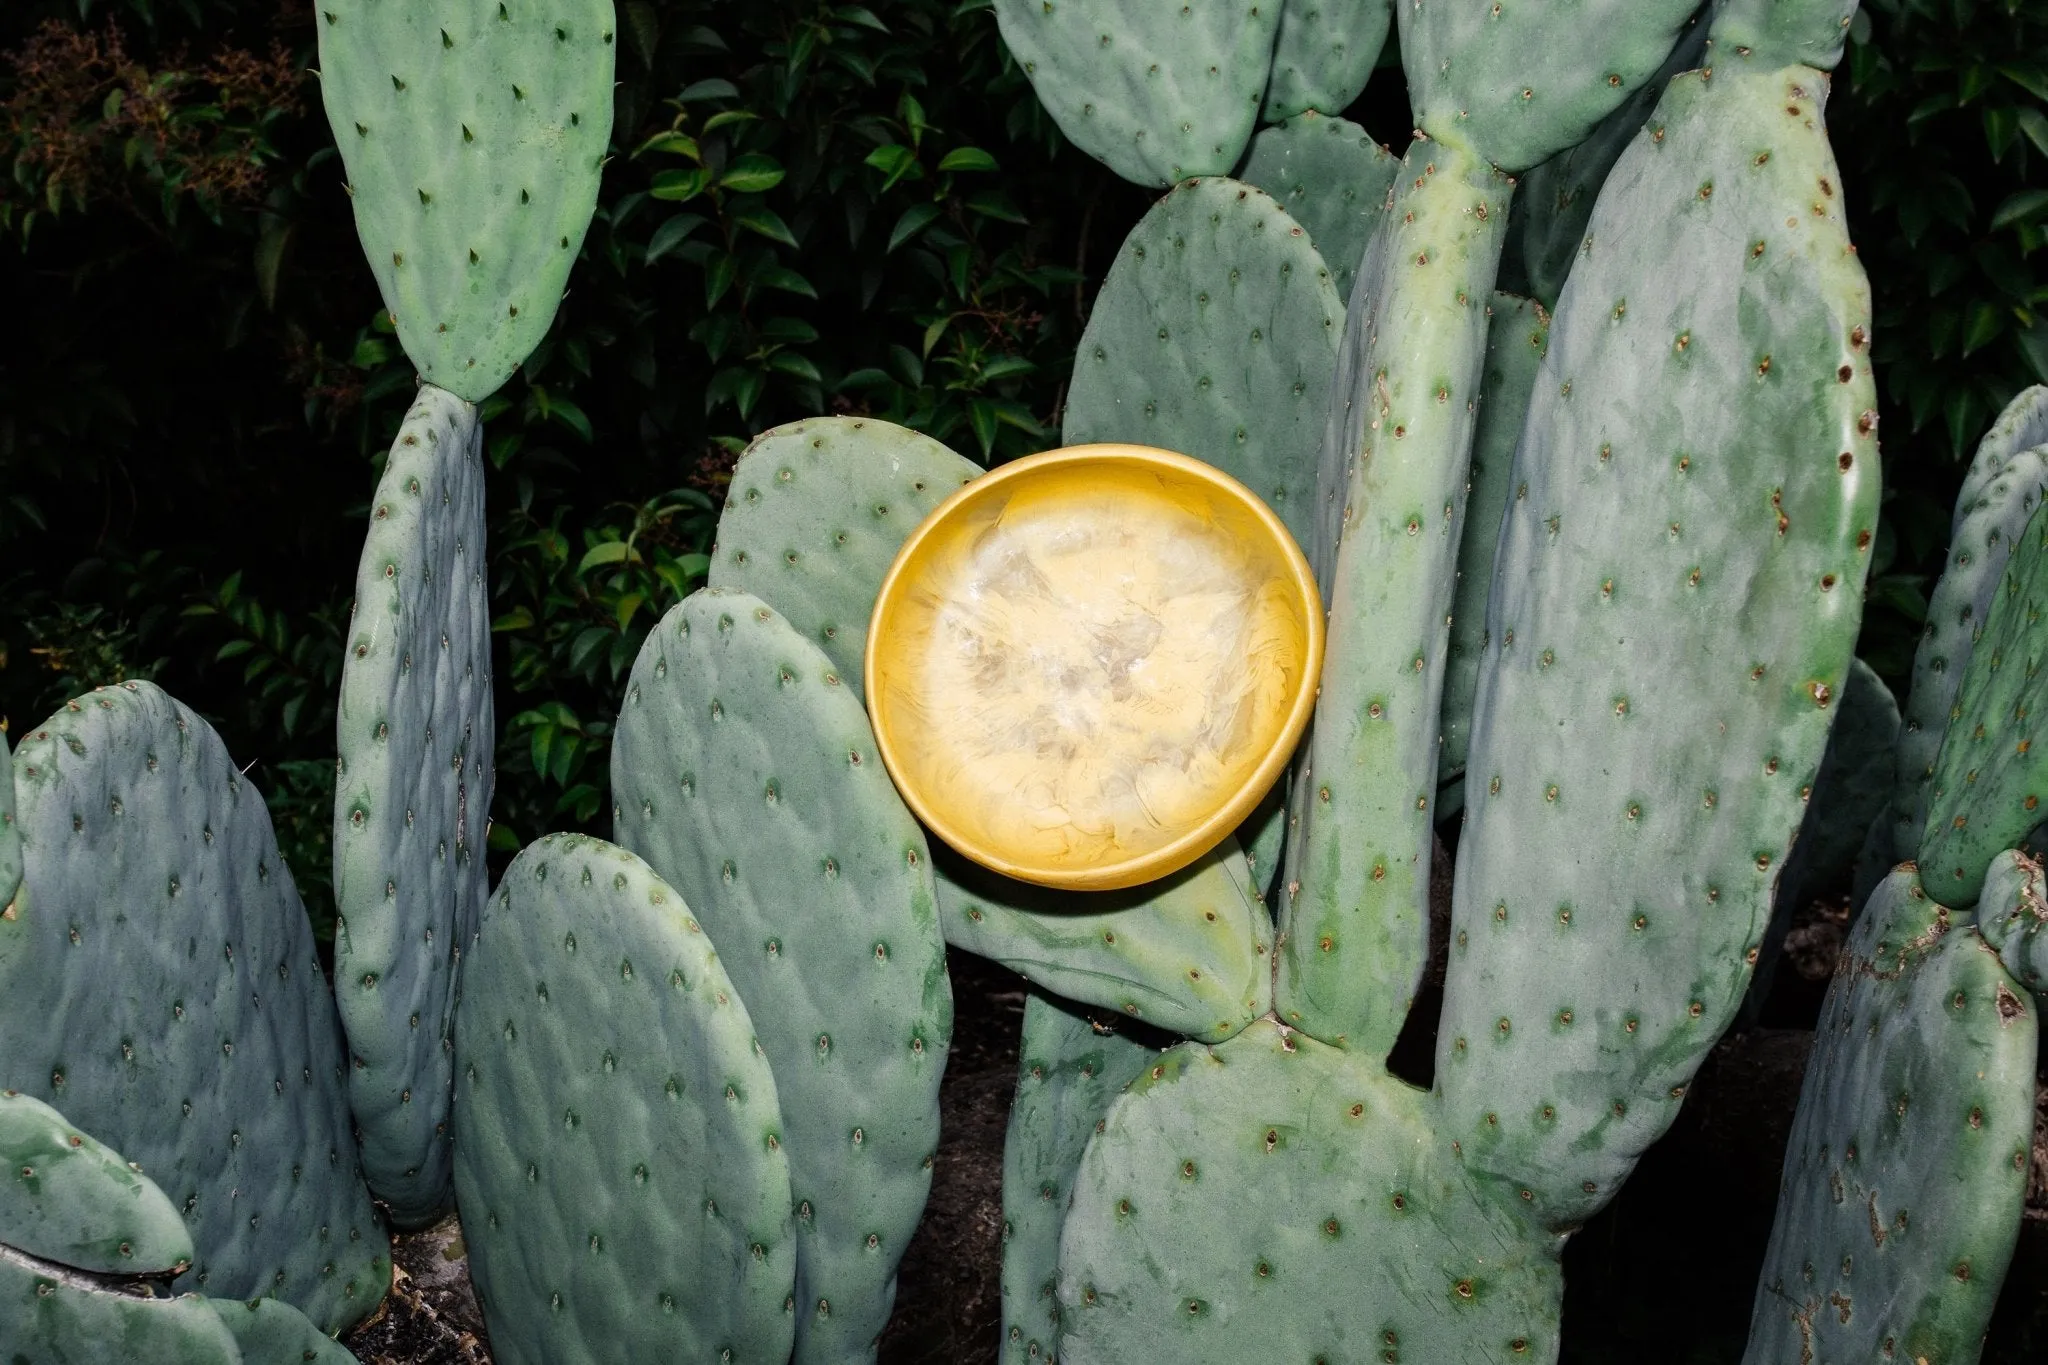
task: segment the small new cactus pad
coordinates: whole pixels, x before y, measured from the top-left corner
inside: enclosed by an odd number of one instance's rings
[[[359,236],[405,350],[423,379],[474,403],[491,395],[528,356],[550,327],[594,209],[613,118],[614,20],[612,0],[507,0],[494,4],[440,0],[322,0],[316,7],[323,101],[348,177]]]
[[[638,857],[589,836],[556,834],[530,845],[511,863],[490,902],[465,963],[463,1004],[457,1015],[456,1180],[470,1264],[497,1358],[509,1365],[655,1360],[784,1361],[790,1349],[796,1255],[783,1110],[750,1013],[685,900]]]
[[[1651,114],[1673,75],[1706,64],[1708,26],[1695,18],[1656,73],[1589,131],[1584,140],[1539,164],[1520,177],[1514,208],[1509,261],[1504,261],[1502,275],[1549,307],[1554,307],[1580,251],[1601,186]]]
[[[71,1122],[139,1162],[183,1213],[197,1249],[193,1268],[178,1285],[230,1298],[276,1295],[302,1309],[324,1331],[340,1331],[375,1310],[389,1282],[388,1244],[363,1184],[348,1114],[341,1029],[315,954],[312,929],[278,850],[265,804],[204,720],[147,682],[128,682],[74,699],[21,741],[13,775],[33,903],[15,919],[0,922],[0,1083],[58,1105]]]
[[[1309,111],[1338,115],[1364,92],[1394,21],[1390,0],[1282,0],[1278,32],[1262,112],[1267,121],[1279,122]]]
[[[868,625],[880,584],[905,539],[943,499],[979,475],[981,468],[928,437],[876,418],[812,418],[775,428],[754,439],[737,463],[719,521],[708,579],[710,587],[748,592],[763,599],[830,658],[842,683],[861,695]]]
[[[1340,301],[1347,300],[1363,253],[1385,212],[1401,161],[1372,139],[1363,127],[1340,117],[1326,116],[1310,111],[1263,130],[1253,139],[1237,178],[1268,193],[1307,231],[1312,244],[1328,269]]]
[[[195,1293],[163,1298],[132,1282],[118,1282],[80,1273],[18,1253],[0,1241],[0,1341],[10,1365],[244,1365],[245,1359],[209,1300]],[[274,1365],[259,1358],[255,1365]]]
[[[943,857],[937,888],[946,941],[955,947],[993,959],[1053,993],[1176,1033],[1220,1042],[1271,1007],[1271,920],[1254,894],[1248,867],[1234,840],[1228,838],[1203,858],[1166,878],[1123,891],[1081,892],[1054,890],[1005,878],[950,854]]]
[[[1239,181],[1218,178],[1180,185],[1161,199],[1131,231],[1104,281],[1081,339],[1062,433],[1067,445],[1119,442],[1163,448],[1202,459],[1244,483],[1281,517],[1298,542],[1305,545],[1325,409],[1344,308],[1327,269],[1302,227],[1264,192]]]
[[[1716,53],[1733,52],[1771,66],[1799,64],[1825,71],[1834,69],[1842,57],[1859,0],[1713,0],[1711,26]]]
[[[1487,636],[1486,611],[1501,523],[1512,487],[1513,460],[1548,339],[1549,316],[1534,300],[1498,292],[1491,296],[1485,367],[1480,384],[1478,417],[1471,448],[1468,498],[1458,555],[1441,715],[1443,745],[1439,763],[1439,784],[1447,784],[1463,775],[1470,734],[1471,710]]]
[[[951,1033],[952,1004],[926,841],[890,782],[859,699],[825,654],[758,598],[707,588],[674,607],[649,636],[632,672],[614,740],[612,774],[617,835],[685,894],[750,1008],[782,1098],[797,1220],[796,1361],[870,1360],[894,1299],[896,1267],[924,1209],[938,1137],[938,1093]]]
[[[1045,1365],[1059,1356],[1058,1270],[1060,1237],[1073,1182],[1086,1146],[1115,1100],[1160,1053],[1160,1048],[1120,1031],[1122,1021],[1094,1016],[1080,1007],[1033,990],[1027,997],[1021,1034],[1018,1082],[1008,1121],[1003,1168],[1002,1362],[1006,1365]]]
[[[23,852],[11,782],[0,782],[0,916],[16,917],[25,910],[26,904],[22,897]],[[11,771],[11,753],[5,731],[0,729],[0,765]]]
[[[2028,1175],[2038,1029],[2018,988],[1970,925],[1956,923],[1903,866],[1884,882],[1860,915],[1823,1007],[1787,1149],[1776,1220],[1759,1280],[1745,1365],[1848,1365],[1876,1361],[1975,1362],[2020,1229]]]
[[[1183,1044],[1157,1057],[1116,1105],[1083,1156],[1060,1245],[1060,1360],[1071,1365],[1175,1360],[1210,1365],[1246,1360],[1478,1362],[1553,1359],[1562,1287],[1553,1239],[1531,1235],[1515,1212],[1477,1200],[1444,1135],[1430,1124],[1428,1095],[1387,1075],[1379,1058],[1330,1049],[1267,1019],[1218,1047]]]
[[[1438,141],[1454,143],[1506,172],[1523,171],[1582,141],[1592,128],[1657,71],[1697,7],[1697,0],[1585,0],[1566,9],[1543,0],[1408,0],[1397,6],[1400,45],[1416,127]]]
[[[337,771],[333,829],[336,995],[352,1059],[349,1089],[367,1180],[400,1226],[420,1226],[445,1209],[451,1192],[448,1116],[453,1073],[452,1028],[460,956],[488,891],[484,836],[492,797],[494,729],[480,424],[474,406],[430,385],[422,387],[394,444],[377,488],[358,571],[337,710]]]
[[[2029,831],[2048,817],[2042,806],[2048,790],[2048,681],[2041,676],[2048,653],[2048,516],[2039,507],[2016,538],[1963,673],[1929,785],[1926,820],[1918,841],[1918,860],[1930,891],[1961,907],[1974,903],[1991,861],[2000,851],[2020,845]]]
[[[1060,129],[1079,148],[1134,184],[1163,187],[1194,176],[1226,175],[1236,165],[1253,130],[1265,93],[1282,11],[1282,3],[1133,5],[1124,0],[995,0],[1000,34]]]
[[[1731,59],[1712,72],[1680,75],[1602,190],[1587,248],[1560,301],[1520,449],[1499,551],[1472,736],[1436,1083],[1468,1170],[1518,1193],[1549,1227],[1573,1227],[1602,1204],[1676,1113],[1690,1076],[1739,1005],[1853,656],[1879,494],[1867,283],[1844,231],[1838,178],[1821,119],[1825,78],[1805,67],[1754,71]]]
[[[1392,207],[1373,238],[1351,298],[1317,481],[1317,574],[1331,611],[1318,711],[1297,767],[1279,915],[1284,937],[1275,996],[1281,1018],[1327,1043],[1383,1056],[1399,1032],[1423,965],[1441,696],[1462,510],[1488,330],[1487,307],[1508,215],[1509,181],[1457,148],[1418,139],[1403,164]]]
[[[1952,531],[1978,502],[1985,484],[1998,476],[2016,456],[2048,445],[2048,386],[2036,385],[2024,391],[2012,400],[1982,439],[1957,494]]]
[[[2048,890],[2044,890],[2042,863],[2020,851],[2006,851],[1993,860],[1977,910],[1977,923],[1984,938],[1995,949],[2008,972],[2038,996],[2048,995]]]
[[[69,1123],[60,1112],[26,1094],[0,1092],[0,1245],[76,1270],[118,1276],[179,1274],[195,1259],[191,1235],[169,1198],[136,1167]]]
[[[339,1343],[319,1331],[301,1312],[279,1299],[267,1298],[246,1302],[208,1300],[209,1305],[236,1342],[244,1365],[352,1365],[358,1359]]]
[[[2016,544],[2048,494],[2048,445],[2022,451],[2000,451],[1993,435],[1981,443],[1972,471],[1970,496],[1957,504],[1946,565],[1929,598],[1921,642],[1917,649],[1896,760],[1896,786],[1891,798],[1892,848],[1898,857],[1913,857],[1926,819],[1936,762],[1950,728],[1952,712]],[[1995,461],[1998,471],[1978,479],[1978,470]]]

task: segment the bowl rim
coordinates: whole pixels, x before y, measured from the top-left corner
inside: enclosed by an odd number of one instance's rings
[[[1126,443],[1095,443],[1063,447],[1014,460],[965,484],[942,500],[904,540],[882,581],[870,615],[863,661],[863,695],[880,756],[900,796],[919,821],[949,847],[981,866],[1030,884],[1068,890],[1116,890],[1166,877],[1201,859],[1238,828],[1279,780],[1300,745],[1320,694],[1327,612],[1307,558],[1278,515],[1245,484],[1212,465],[1172,450]],[[1154,850],[1113,863],[1084,868],[1053,868],[1021,863],[967,837],[932,807],[906,771],[877,689],[879,648],[900,598],[903,580],[923,545],[967,505],[986,499],[1004,486],[1059,466],[1106,461],[1150,469],[1165,469],[1221,492],[1245,508],[1278,548],[1306,620],[1302,676],[1272,745],[1239,789],[1187,832]]]

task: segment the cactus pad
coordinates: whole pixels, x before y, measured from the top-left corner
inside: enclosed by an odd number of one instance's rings
[[[795,1257],[787,1158],[776,1081],[755,1037],[756,1025],[684,900],[636,856],[587,835],[552,835],[526,848],[506,871],[465,963],[464,1002],[456,1021],[459,1058],[455,1173],[474,1278],[498,1359],[509,1365],[663,1359],[781,1361],[789,1354]]]
[[[0,1064],[0,1084],[48,1100],[76,1124],[140,1163],[183,1213],[197,1249],[193,1271],[178,1284],[224,1297],[281,1296],[330,1332],[357,1322],[379,1304],[389,1280],[388,1246],[362,1183],[347,1111],[341,1030],[315,955],[312,931],[275,841],[265,805],[204,721],[149,683],[131,682],[80,696],[23,739],[14,756],[14,781],[33,903],[13,920],[0,919],[0,1034],[12,1040]]]
[[[1318,448],[1343,309],[1327,269],[1303,228],[1264,192],[1236,180],[1208,179],[1176,187],[1152,208],[1127,237],[1099,292],[1079,346],[1063,431],[1066,443],[1120,442],[1165,448],[1206,461],[1244,483],[1278,514],[1299,543],[1306,543]]]
[[[1717,50],[1737,50],[1756,62],[1773,66],[1799,64],[1825,71],[1833,69],[1841,60],[1859,0],[1715,0],[1711,21],[1713,41]]]
[[[684,893],[750,1008],[781,1094],[797,1219],[796,1361],[867,1359],[889,1317],[897,1265],[924,1208],[938,1136],[938,1090],[951,1034],[952,1005],[926,841],[890,783],[859,700],[825,654],[756,597],[716,589],[698,592],[670,611],[649,637],[633,670],[615,736],[612,775],[618,837]]]
[[[301,1312],[280,1300],[267,1298],[243,1303],[209,1299],[210,1307],[235,1340],[244,1365],[355,1365],[356,1357],[337,1342],[319,1331]]]
[[[1752,72],[1733,60],[1712,73],[1681,75],[1608,181],[1592,219],[1591,246],[1565,288],[1517,458],[1475,711],[1436,1082],[1468,1168],[1520,1194],[1551,1227],[1573,1226],[1607,1200],[1643,1148],[1669,1125],[1691,1075],[1742,999],[1783,862],[1798,827],[1853,655],[1879,491],[1866,283],[1841,223],[1839,180],[1820,120],[1824,79],[1804,68]]]
[[[1981,440],[1957,494],[1953,521],[1958,525],[1969,509],[1976,505],[1986,483],[1997,477],[2014,458],[2025,452],[2048,446],[2048,386],[2036,385],[2024,391],[2011,401]]]
[[[23,853],[20,833],[16,818],[15,798],[11,782],[0,782],[0,916],[17,916],[27,907],[21,899],[23,866]],[[5,731],[0,729],[0,762],[11,772],[11,756]]]
[[[110,1149],[73,1127],[60,1113],[28,1095],[0,1092],[0,1244],[75,1270],[118,1276],[181,1273],[195,1258],[191,1236],[175,1207],[152,1181]]]
[[[614,20],[612,0],[506,0],[502,3],[380,3],[376,0],[320,0],[318,28],[322,99],[349,178],[358,232],[403,346],[424,380],[476,403],[497,390],[547,333],[592,215],[613,118]]]
[[[1264,101],[1263,117],[1275,123],[1311,111],[1337,116],[1365,90],[1392,25],[1391,0],[1282,0],[1280,19]]]
[[[1806,1360],[1825,1365],[1884,1360],[1975,1361],[2019,1231],[2027,1181],[2038,1030],[2017,988],[1971,926],[1953,924],[1949,911],[1927,898],[1910,867],[1901,867],[1881,886],[1859,918],[1823,1008],[1788,1146],[1777,1217],[1758,1286],[1746,1365]]]
[[[905,539],[942,500],[982,472],[981,468],[928,437],[873,418],[814,418],[777,427],[756,438],[738,461],[720,518],[708,586],[752,593],[764,600],[831,659],[842,682],[861,694],[868,625],[880,584]]]
[[[30,1258],[0,1243],[0,1343],[5,1343],[8,1365],[142,1365],[244,1365],[244,1357],[208,1299],[195,1294],[156,1298],[131,1285],[118,1285]]]
[[[2038,996],[2048,995],[2048,888],[2044,888],[2042,864],[2023,853],[2008,850],[1993,861],[1978,908],[1977,920],[1981,933],[1999,955],[2008,972]]]
[[[483,847],[493,785],[494,732],[480,422],[471,404],[425,385],[401,429],[377,489],[361,559],[338,703],[334,852],[336,996],[351,1051],[350,1098],[360,1135],[366,1178],[401,1226],[419,1226],[444,1210],[451,1195],[449,1101],[453,1075],[452,1026],[461,946],[469,940],[488,886]]]
[[[1400,162],[1356,123],[1308,111],[1261,131],[1253,139],[1237,178],[1271,196],[1303,227],[1330,274],[1340,301],[1347,300],[1364,251],[1386,210]]]

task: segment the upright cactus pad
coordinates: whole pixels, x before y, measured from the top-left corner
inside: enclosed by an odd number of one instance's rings
[[[1279,26],[1264,103],[1264,118],[1277,122],[1311,111],[1337,116],[1364,91],[1394,22],[1390,0],[1282,0]]]
[[[1697,0],[1591,0],[1565,7],[1539,0],[1406,0],[1397,6],[1399,38],[1416,126],[1434,139],[1458,145],[1504,171],[1523,171],[1582,141],[1590,130],[1656,72],[1697,7]]]
[[[1856,639],[1879,490],[1866,283],[1841,222],[1839,179],[1821,122],[1824,79],[1810,69],[1749,70],[1733,59],[1712,72],[1680,76],[1608,181],[1592,220],[1590,243],[1561,300],[1520,448],[1499,552],[1472,737],[1436,1081],[1467,1169],[1517,1194],[1549,1227],[1572,1227],[1601,1204],[1675,1114],[1691,1075],[1742,999],[1780,872],[1817,770]]]
[[[2041,676],[2048,652],[2048,517],[2038,507],[2013,546],[1961,681],[1930,784],[1926,821],[1920,836],[1918,858],[1929,890],[1960,907],[1974,903],[1993,858],[2002,850],[2018,846],[2032,828],[2048,817],[2048,681]]]
[[[1835,68],[1842,56],[1860,0],[1714,0],[1711,17],[1716,47],[1771,66],[1798,64],[1826,71]]]
[[[2038,996],[2048,995],[2048,888],[2044,888],[2042,864],[2022,853],[2008,850],[1992,862],[1976,918],[1983,936],[1997,952],[2007,971]]]
[[[1310,111],[1260,131],[1253,140],[1236,178],[1267,193],[1307,231],[1312,245],[1328,269],[1340,301],[1347,300],[1364,251],[1384,214],[1401,161],[1372,139],[1363,127],[1340,117],[1328,117]]]
[[[1190,177],[1228,174],[1240,158],[1264,100],[1283,4],[1131,5],[1123,0],[995,0],[1000,33],[1062,131],[1076,146],[1134,184],[1164,187]]]
[[[498,389],[547,333],[594,210],[600,173],[612,127],[615,42],[612,0],[390,3],[386,0],[320,0],[318,29],[323,102],[348,175],[359,235],[403,346],[424,380],[475,403]]]
[[[628,1360],[783,1361],[790,1351],[796,1254],[783,1111],[749,1011],[684,900],[636,856],[586,835],[552,835],[526,848],[506,871],[465,964],[464,1004],[457,1017],[459,1076],[455,1174],[473,1275],[499,1361],[565,1365]]]
[[[890,1315],[896,1267],[923,1211],[938,1139],[938,1090],[951,1033],[952,1005],[926,842],[886,775],[860,701],[825,654],[754,596],[706,589],[678,604],[650,635],[632,672],[614,740],[612,778],[618,836],[684,893],[753,1014],[782,1099],[797,1219],[796,1361],[868,1360]]]
[[[197,1247],[194,1268],[179,1284],[226,1298],[280,1297],[300,1308],[324,1331],[337,1331],[368,1315],[382,1299],[390,1274],[387,1243],[363,1185],[347,1111],[342,1033],[315,955],[312,931],[276,845],[265,805],[204,721],[149,683],[129,682],[77,698],[24,738],[14,757],[14,781],[33,903],[0,929],[0,1083],[57,1104],[70,1120],[140,1163],[183,1213]]]
[[[1082,1159],[1061,1244],[1059,1359],[1067,1365],[1122,1365],[1136,1361],[1381,1360],[1440,1362],[1547,1360],[1554,1349],[1562,1286],[1551,1240],[1529,1237],[1512,1211],[1475,1200],[1446,1138],[1431,1126],[1426,1095],[1388,1076],[1378,1058],[1338,1052],[1266,1020],[1219,1047],[1184,1044],[1158,1057],[1114,1108]]]
[[[1823,1008],[1788,1147],[1777,1217],[1759,1283],[1745,1365],[1889,1361],[1974,1362],[2019,1231],[2028,1173],[2038,1029],[2017,988],[1971,926],[1954,924],[1949,911],[1928,898],[1907,866],[1884,882],[1860,916]]]
[[[1179,186],[1157,203],[1126,239],[1102,286],[1080,343],[1063,431],[1066,443],[1123,442],[1169,449],[1206,461],[1243,482],[1283,519],[1299,543],[1306,543],[1321,429],[1343,310],[1325,264],[1300,225],[1263,192],[1236,180],[1212,179]]]
[[[336,1341],[319,1331],[301,1312],[280,1300],[268,1298],[246,1302],[208,1301],[215,1314],[234,1339],[245,1365],[354,1365],[356,1357]]]
[[[1059,1356],[1058,1266],[1061,1231],[1082,1153],[1118,1096],[1161,1054],[1158,1048],[1120,1031],[1119,1021],[1101,1019],[1056,998],[1035,991],[1027,997],[1021,1036],[1018,1084],[1009,1117],[1003,1164],[1002,1365],[1045,1365]]]
[[[737,464],[719,521],[708,585],[751,593],[767,602],[831,659],[842,682],[860,695],[868,624],[880,584],[905,539],[943,499],[977,476],[982,469],[933,439],[873,418],[813,418],[772,429],[755,439]]]
[[[484,841],[492,795],[494,730],[480,422],[471,404],[425,385],[401,429],[377,489],[359,567],[338,705],[334,850],[336,995],[352,1056],[350,1091],[368,1181],[401,1226],[421,1225],[444,1209],[451,1195],[449,1105],[453,1073],[452,1026],[461,954],[488,891]]]
[[[1253,893],[1249,868],[1233,840],[1228,839],[1200,860],[1169,877],[1120,892],[1059,892],[998,876],[948,854],[936,886],[947,943],[994,960],[1050,991],[1161,1029],[1217,1042],[1236,1033],[1271,1006],[1271,920]]]
[[[1403,164],[1395,200],[1364,259],[1349,308],[1321,459],[1315,562],[1331,613],[1318,709],[1294,789],[1280,916],[1283,939],[1275,999],[1280,1018],[1326,1043],[1383,1056],[1398,1035],[1423,965],[1441,697],[1467,465],[1479,401],[1492,284],[1507,219],[1509,182],[1473,158],[1449,146],[1418,139]]]
[[[2011,401],[1981,440],[1958,492],[1954,516],[1957,526],[1982,495],[1984,485],[1998,476],[2015,457],[2048,445],[2048,386],[2036,385],[2024,391]]]
[[[191,1235],[169,1198],[136,1167],[69,1123],[62,1114],[30,1096],[0,1091],[0,1245],[82,1272],[119,1276],[180,1274],[195,1259]]]

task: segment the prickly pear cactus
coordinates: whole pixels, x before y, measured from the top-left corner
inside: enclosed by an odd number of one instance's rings
[[[1798,64],[1829,71],[1840,62],[1859,0],[1713,0],[1712,23],[1717,48],[1769,66]]]
[[[0,1243],[0,1341],[6,1344],[8,1365],[106,1365],[110,1362],[146,1362],[150,1365],[243,1365],[245,1358],[209,1300],[193,1293],[164,1298],[159,1290],[130,1281],[114,1282],[27,1257]]]
[[[1392,26],[1391,0],[1282,0],[1279,25],[1262,112],[1267,121],[1278,122],[1312,111],[1335,116],[1352,103],[1366,87]]]
[[[1348,299],[1361,256],[1385,212],[1400,162],[1358,124],[1309,111],[1265,129],[1255,136],[1236,178],[1269,194],[1306,232],[1328,271],[1341,301]]]
[[[207,1301],[235,1341],[245,1365],[299,1365],[302,1361],[316,1365],[353,1365],[357,1358],[339,1343],[317,1330],[301,1312],[280,1300],[268,1298],[247,1302]]]
[[[2019,1231],[2028,1171],[2038,1030],[2017,987],[1972,927],[1929,898],[1908,865],[1884,882],[1858,920],[1823,1009],[1788,1148],[1777,1217],[1758,1287],[1746,1365],[1773,1365],[1796,1360],[1832,1365],[1882,1360],[1958,1362],[1975,1361]]]
[[[885,773],[861,703],[827,656],[757,597],[708,588],[679,603],[650,634],[633,669],[614,740],[612,776],[617,836],[685,895],[751,1010],[781,1094],[797,1219],[796,1361],[870,1359],[893,1304],[896,1267],[924,1208],[938,1136],[938,1090],[951,1033],[952,1004],[926,841]]]
[[[1958,492],[1954,516],[1956,527],[1983,495],[1985,485],[2002,473],[2008,464],[2021,454],[2048,446],[2048,386],[2036,385],[2022,392],[2011,401],[1980,442]]]
[[[16,818],[15,799],[11,783],[0,783],[0,917],[17,916],[25,909],[22,893],[23,854],[20,834]],[[11,772],[11,756],[5,731],[0,729],[0,760]]]
[[[2039,996],[2048,994],[2048,891],[2044,891],[2042,864],[2018,851],[2007,851],[1993,861],[1978,911],[1978,925],[1984,938],[1998,954],[2008,972]]]
[[[69,1123],[61,1113],[29,1095],[0,1091],[0,1245],[82,1272],[116,1276],[181,1273],[194,1260],[192,1237],[171,1201],[138,1168]]]
[[[465,964],[465,1000],[458,1017],[457,1183],[473,1275],[498,1359],[510,1365],[661,1359],[783,1361],[790,1351],[796,1254],[783,1111],[749,1011],[684,899],[631,853],[585,835],[551,835],[526,848],[506,871]]]
[[[494,729],[480,422],[472,405],[430,385],[422,387],[390,453],[370,512],[338,702],[334,851],[336,996],[351,1052],[350,1095],[369,1183],[401,1226],[420,1226],[445,1209],[452,1192],[449,1104],[453,1073],[452,1027],[460,958],[488,889],[484,844],[493,786]]]
[[[1018,1082],[1008,1121],[1003,1166],[1004,1208],[1002,1290],[1004,1315],[1001,1356],[1004,1365],[1045,1365],[1059,1354],[1058,1270],[1061,1232],[1082,1153],[1118,1096],[1162,1053],[1148,1038],[1131,1035],[1121,1020],[1092,1013],[1036,990],[1027,996],[1021,1035]]]
[[[590,220],[612,125],[615,30],[612,0],[386,3],[379,0],[320,0],[318,28],[322,100],[347,172],[359,235],[403,346],[425,380],[473,403],[498,389],[547,333]]]
[[[59,1105],[69,1120],[137,1160],[181,1210],[197,1244],[193,1269],[178,1284],[228,1298],[275,1295],[300,1308],[324,1331],[337,1331],[367,1316],[381,1300],[390,1278],[387,1241],[362,1183],[347,1110],[341,1030],[316,958],[311,928],[275,842],[265,804],[204,721],[149,683],[133,681],[78,697],[25,737],[14,755],[14,784],[33,903],[0,928],[0,1083]]]
[[[868,623],[881,582],[905,539],[943,499],[980,474],[982,469],[938,442],[904,428],[872,418],[812,418],[773,429],[754,439],[736,466],[719,522],[708,586],[752,593],[770,604],[831,659],[842,682],[861,695]]]

